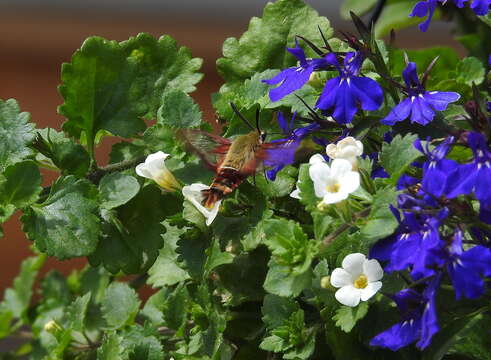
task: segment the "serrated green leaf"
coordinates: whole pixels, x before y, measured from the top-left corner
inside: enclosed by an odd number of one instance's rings
[[[362,302],[356,307],[341,306],[339,309],[337,309],[333,319],[336,323],[335,322],[336,326],[340,327],[343,332],[349,333],[353,329],[357,322],[363,318],[367,314],[368,310],[368,302]]]
[[[109,285],[106,291],[102,304],[102,315],[105,319],[109,327],[113,329],[118,329],[128,324],[132,323],[139,309],[140,301],[136,292],[125,283],[114,282]]]
[[[225,264],[229,264],[233,262],[234,256],[230,253],[221,251],[219,241],[215,238],[212,243],[210,247],[206,251],[207,259],[204,268],[205,272],[204,275],[206,276],[210,274],[215,268]]]
[[[340,9],[340,13],[343,19],[347,20],[351,20],[350,12],[354,12],[358,16],[362,16],[373,8],[377,2],[377,0],[369,0],[365,1],[355,0],[344,0],[342,4]]]
[[[490,327],[491,323],[491,316],[482,313],[476,320],[476,322],[469,322],[465,327],[466,329],[460,333],[457,334],[453,340],[453,343],[447,353],[448,354],[458,354],[481,360],[491,360],[491,353],[489,350],[491,347],[491,340],[486,332],[483,332],[482,329],[486,329]]]
[[[279,197],[288,196],[292,192],[296,182],[296,177],[291,176],[288,172],[287,168],[277,173],[276,180],[272,181],[267,180],[264,176],[258,176],[256,179],[256,185],[262,192],[266,197],[271,198],[275,198]]]
[[[129,359],[122,344],[122,337],[114,332],[110,332],[112,333],[107,333],[103,343],[97,350],[97,360],[122,360]]]
[[[3,173],[4,181],[2,181],[0,176],[0,204],[11,204],[18,208],[23,208],[31,204],[37,200],[38,196],[42,189],[41,184],[42,179],[40,174],[39,169],[35,163],[31,161],[23,161],[7,167]]]
[[[15,318],[22,318],[27,310],[30,302],[33,291],[33,286],[39,270],[46,260],[46,256],[43,255],[39,255],[34,257],[30,257],[22,261],[20,272],[13,281],[13,287],[6,289],[3,302],[2,303],[2,308],[8,309]]]
[[[317,27],[322,29],[326,38],[330,38],[333,32],[327,19],[319,16],[317,12],[300,0],[280,0],[273,3],[269,3],[265,6],[262,18],[253,18],[249,25],[249,29],[243,34],[239,40],[235,38],[229,38],[224,42],[223,49],[224,57],[217,60],[217,67],[220,74],[226,81],[244,80],[259,72],[269,69],[281,69],[296,64],[296,59],[284,50],[286,46],[293,47],[295,35],[300,34],[315,43],[322,44],[322,40]],[[313,56],[313,52],[306,48],[307,56]]]
[[[307,210],[311,211],[315,211],[320,200],[320,199],[316,197],[314,189],[313,183],[310,177],[309,170],[310,164],[301,164],[299,170],[299,174],[298,179],[297,186],[300,191],[300,202],[305,205]]]
[[[123,345],[129,355],[128,360],[138,360],[142,359],[149,360],[161,360],[164,358],[164,354],[162,350],[162,345],[156,336],[158,334],[151,328],[136,326],[138,327],[133,327],[124,333],[123,338]]]
[[[65,101],[59,108],[60,113],[68,118],[63,127],[70,135],[78,137],[84,133],[90,148],[98,131],[105,130],[115,135],[128,137],[145,129],[145,124],[141,118],[154,119],[163,94],[172,90],[193,91],[202,74],[195,73],[201,66],[201,59],[193,59],[188,49],[183,47],[179,48],[171,37],[167,36],[156,39],[148,34],[141,34],[120,43],[97,37],[88,38],[77,52],[73,55],[71,63],[62,66],[62,84],[59,90]]]
[[[164,245],[160,250],[156,261],[148,271],[149,276],[147,283],[155,287],[171,286],[185,280],[189,279],[189,274],[179,266],[178,255],[176,251],[177,247],[177,242],[182,234],[183,234],[188,230],[185,228],[179,229],[178,227],[170,225],[167,221],[163,223],[167,231],[162,236],[164,240]]]
[[[97,189],[88,181],[84,179],[77,179],[72,175],[59,178],[53,185],[47,199],[41,204],[33,205],[27,209],[22,217],[23,227],[29,238],[34,241],[37,248],[49,255],[62,259],[88,255],[94,251],[97,245],[100,229],[100,221],[96,214],[98,210]]]
[[[267,294],[264,298],[263,307],[262,305],[261,311],[263,315],[263,322],[270,328],[275,328],[284,324],[284,323],[295,311],[299,310],[299,306],[297,302],[292,299],[287,298],[275,295]]]
[[[84,327],[85,319],[89,302],[91,297],[91,293],[88,293],[83,296],[77,297],[69,306],[66,311],[67,320],[69,328],[81,332],[86,328]]]
[[[182,328],[185,324],[187,319],[187,315],[186,308],[188,305],[188,299],[189,295],[185,286],[178,285],[172,293],[170,294],[166,300],[166,303],[163,310],[163,315],[165,323],[168,327],[177,331]]]
[[[291,269],[287,266],[280,265],[272,260],[269,263],[269,269],[263,286],[266,291],[272,294],[286,297],[291,296],[298,296],[301,292],[303,290],[311,286],[312,276],[312,272],[310,269],[300,274],[296,275],[292,273]]]
[[[74,142],[73,139],[66,138],[63,133],[50,128],[46,128],[38,131],[39,136],[36,140],[37,145],[36,149],[51,160],[53,164],[61,170],[64,175],[72,174],[78,177],[84,177],[89,169],[90,161],[90,157],[84,147]]]
[[[421,156],[421,153],[412,145],[417,138],[416,135],[409,134],[402,137],[399,135],[395,136],[391,142],[392,143],[383,143],[381,152],[380,152],[379,157],[381,165],[390,176],[387,182],[393,185],[395,185],[400,176],[401,176],[414,160]]]
[[[34,124],[29,123],[30,118],[30,114],[26,112],[21,112],[17,103],[14,99],[4,101],[0,99],[0,172],[4,170],[7,166],[12,165],[25,159],[34,153],[28,146],[35,138]]]
[[[198,106],[189,95],[182,91],[177,90],[168,92],[163,96],[162,105],[158,110],[157,115],[157,121],[161,124],[177,128],[189,128],[198,127],[201,123],[202,114]]]
[[[101,206],[107,209],[115,208],[124,204],[131,200],[137,194],[140,189],[140,186],[136,178],[132,176],[120,173],[111,173],[104,176],[99,183],[99,189],[101,202]]]
[[[133,273],[141,273],[152,266],[163,243],[161,235],[165,230],[161,223],[166,216],[175,214],[180,208],[181,200],[170,193],[164,193],[156,186],[149,184],[141,189],[138,194],[127,203],[117,208],[117,217],[123,227],[122,231],[113,225],[104,222],[102,226],[102,238],[93,254],[89,256],[89,260],[92,265],[102,264],[108,271],[115,273],[122,271],[128,274]]]
[[[465,84],[472,87],[472,84],[479,85],[484,81],[485,77],[485,68],[480,60],[474,57],[466,57],[460,61],[456,68],[457,76],[455,80],[459,83]]]

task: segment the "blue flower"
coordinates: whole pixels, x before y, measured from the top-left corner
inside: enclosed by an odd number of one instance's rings
[[[459,164],[452,160],[444,158],[450,150],[450,147],[454,140],[454,137],[449,137],[431,151],[429,149],[429,141],[424,148],[419,138],[414,143],[415,148],[427,156],[428,160],[423,166],[423,173],[422,186],[424,191],[437,197],[439,197],[445,192],[449,192],[451,186],[456,187],[454,177],[454,172],[458,170]]]
[[[470,7],[474,12],[476,15],[483,16],[488,14],[491,1],[489,0],[473,0],[471,5],[470,6]],[[454,4],[455,3],[457,7],[461,8],[465,5],[463,4],[469,0],[454,0]]]
[[[331,53],[324,57],[328,63],[336,67],[340,75],[328,81],[325,86],[320,97],[317,102],[316,107],[322,110],[328,111],[332,111],[332,116],[339,124],[345,124],[351,122],[357,110],[359,103],[363,110],[376,110],[382,105],[383,99],[383,93],[382,89],[378,83],[372,79],[366,77],[358,76],[362,64],[364,60],[364,55],[359,52],[350,52],[345,55],[343,67],[340,65],[335,55]]]
[[[411,289],[405,289],[394,295],[393,299],[396,303],[401,314],[402,321],[376,336],[370,341],[370,345],[388,348],[394,352],[418,340],[416,346],[420,349],[424,349],[429,345],[434,334],[439,331],[436,312],[436,291],[440,283],[441,276],[436,276],[428,282],[425,290],[421,294]]]
[[[402,121],[410,117],[411,123],[417,123],[421,125],[425,125],[432,121],[436,111],[441,111],[446,109],[449,103],[457,101],[460,97],[459,93],[452,92],[426,91],[423,85],[418,78],[416,66],[415,62],[409,62],[402,74],[406,85],[405,90],[409,96],[391,110],[391,111],[381,122],[387,125],[393,125],[397,122]]]
[[[301,128],[293,129],[293,125],[296,113],[294,113],[289,124],[286,121],[282,113],[278,112],[278,122],[281,129],[288,137],[271,141],[270,144],[280,143],[280,145],[267,150],[267,155],[264,161],[264,166],[273,167],[266,172],[266,176],[269,180],[274,181],[277,173],[287,165],[294,163],[296,151],[302,140],[304,138],[312,132],[320,128],[319,123],[313,123]]]
[[[442,0],[425,0],[423,1],[419,1],[414,7],[409,17],[413,17],[416,16],[422,18],[428,15],[427,19],[422,23],[418,25],[421,31],[425,32],[428,28],[434,13],[437,6],[438,1],[442,2]]]
[[[462,247],[462,235],[461,231],[457,231],[454,236],[451,245],[448,250],[449,254],[449,262],[447,266],[447,270],[449,274],[455,290],[456,298],[459,299],[464,295],[468,298],[472,299],[477,298],[484,294],[485,288],[485,284],[483,280],[483,276],[491,276],[491,249],[480,245],[475,246],[468,250],[464,251]]]
[[[291,93],[301,88],[309,79],[312,73],[316,70],[327,68],[329,65],[324,58],[316,59],[307,59],[303,50],[299,45],[297,39],[295,48],[287,48],[287,50],[297,58],[300,64],[298,67],[291,67],[281,71],[281,72],[272,78],[263,80],[261,81],[269,85],[281,84],[275,88],[270,90],[269,95],[271,101],[274,102],[279,100]]]

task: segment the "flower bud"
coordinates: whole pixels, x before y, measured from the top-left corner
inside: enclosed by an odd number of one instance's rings
[[[57,321],[53,320],[49,320],[44,326],[44,330],[56,336],[58,334],[63,331],[63,328]]]
[[[329,144],[326,148],[326,152],[329,157],[333,159],[343,159],[347,160],[351,163],[353,170],[357,170],[357,157],[363,155],[363,144],[358,140],[352,137],[346,137],[338,142],[337,144]]]
[[[321,278],[320,282],[320,286],[325,289],[332,290],[333,288],[330,283],[330,276],[325,276]]]
[[[174,176],[167,168],[165,164],[165,159],[170,155],[160,151],[155,153],[148,155],[144,163],[141,163],[136,166],[136,171],[137,175],[150,179],[154,181],[163,189],[170,192],[175,191],[179,191],[181,188],[181,186]]]

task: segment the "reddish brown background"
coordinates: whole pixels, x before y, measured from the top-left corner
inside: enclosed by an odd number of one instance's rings
[[[193,95],[202,108],[206,119],[213,120],[214,116],[209,95],[219,89],[220,79],[215,69],[215,60],[221,55],[221,45],[226,37],[240,35],[246,28],[249,18],[237,16],[227,22],[227,14],[211,18],[193,17],[185,13],[179,15],[165,14],[161,16],[129,13],[121,14],[117,10],[94,15],[89,11],[82,14],[66,13],[60,10],[50,12],[26,9],[22,10],[7,8],[0,8],[0,98],[4,99],[13,98],[17,99],[23,111],[32,113],[32,120],[40,128],[48,126],[60,129],[63,119],[55,110],[62,100],[57,91],[60,75],[61,64],[70,60],[71,55],[87,36],[97,35],[116,40],[123,40],[140,32],[148,32],[154,35],[169,34],[177,39],[178,43],[192,49],[193,55],[204,59],[203,71],[206,75]],[[21,260],[30,254],[29,247],[30,243],[20,230],[19,214],[17,214],[3,226],[6,235],[0,239],[1,250],[0,255],[1,270],[0,281],[0,295],[9,284],[17,273]],[[415,31],[406,31],[399,35],[397,44],[414,48],[439,43],[453,44],[445,28],[433,25],[433,31],[425,35]],[[82,259],[61,262],[51,259],[45,269],[56,268],[66,273],[74,267],[81,267],[86,261]],[[112,140],[107,139],[98,149],[97,156],[100,164],[105,164]],[[339,21],[335,15],[330,16],[334,24],[345,31],[348,24]],[[53,180],[53,174],[43,172],[45,184]],[[255,15],[261,15],[260,6]]]

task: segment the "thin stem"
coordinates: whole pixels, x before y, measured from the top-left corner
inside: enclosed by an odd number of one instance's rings
[[[334,239],[350,228],[354,224],[350,223],[345,223],[339,227],[333,232],[326,236],[323,240],[323,245],[326,246],[330,245]],[[367,208],[353,215],[353,221],[355,221],[360,218],[362,218],[368,216],[371,210],[371,208]]]

